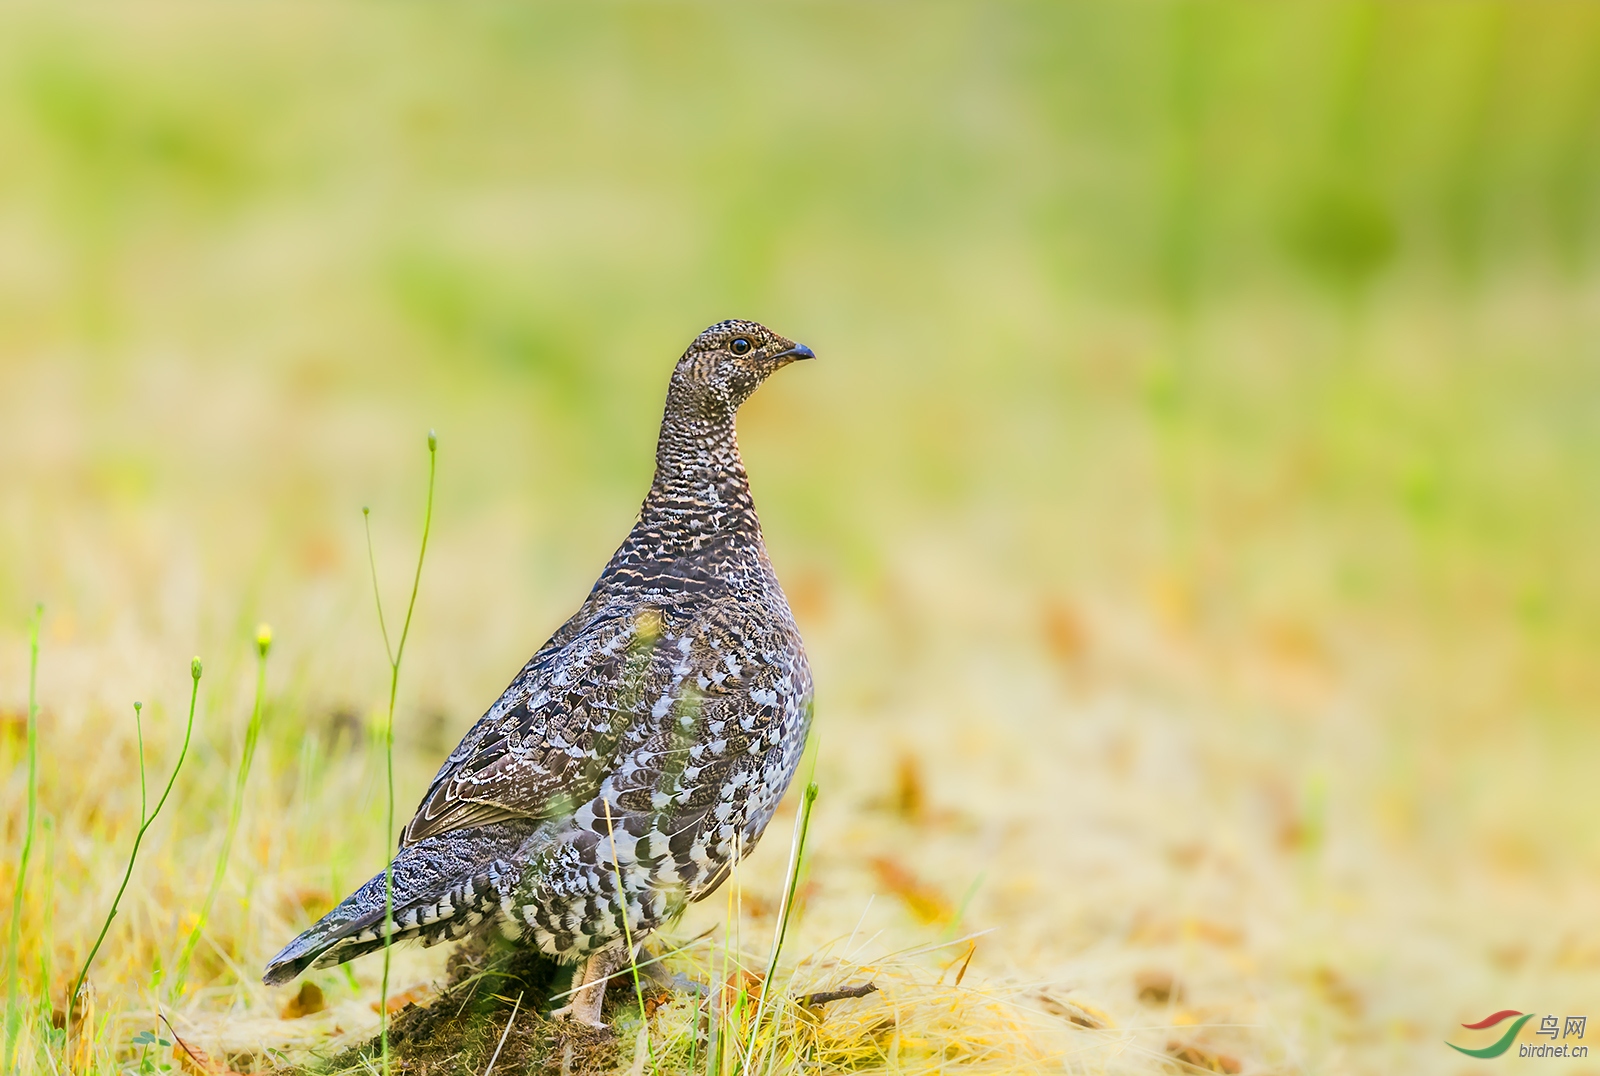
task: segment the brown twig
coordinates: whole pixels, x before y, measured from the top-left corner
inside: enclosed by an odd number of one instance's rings
[[[807,1008],[816,1007],[836,1001],[864,997],[879,990],[875,983],[870,982],[860,985],[836,990],[815,992],[803,996],[800,1000],[801,1005]]]
[[[195,1065],[197,1072],[222,1076],[234,1076],[230,1067],[226,1065],[220,1066],[207,1055],[202,1052],[198,1053],[188,1045],[178,1033],[164,1014],[158,1014],[162,1022],[166,1025],[173,1036],[175,1044],[180,1047]]]

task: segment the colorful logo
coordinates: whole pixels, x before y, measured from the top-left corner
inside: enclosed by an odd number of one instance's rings
[[[1582,1043],[1562,1041],[1558,1045],[1555,1040],[1584,1039],[1586,1031],[1587,1015],[1567,1015],[1564,1019],[1554,1014],[1547,1014],[1541,1019],[1535,1035],[1553,1040],[1547,1043],[1522,1043],[1519,1048],[1519,1057],[1584,1058],[1589,1056],[1588,1046]],[[1514,1022],[1497,1041],[1487,1047],[1472,1049],[1446,1042],[1452,1048],[1465,1055],[1485,1059],[1494,1058],[1506,1053],[1522,1028],[1535,1015],[1507,1009],[1499,1011],[1479,1021],[1462,1025],[1466,1029],[1479,1030],[1493,1027],[1509,1019],[1516,1018]]]
[[[1478,1030],[1493,1027],[1508,1019],[1515,1017],[1515,1021],[1507,1031],[1495,1042],[1487,1047],[1472,1049],[1446,1042],[1447,1045],[1465,1055],[1483,1059],[1494,1058],[1506,1053],[1525,1023],[1533,1017],[1532,1013],[1525,1014],[1515,1010],[1506,1009],[1497,1012],[1479,1021],[1462,1025],[1465,1029]]]

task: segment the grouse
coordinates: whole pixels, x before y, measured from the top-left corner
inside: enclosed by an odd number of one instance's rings
[[[628,961],[628,946],[712,892],[763,833],[798,766],[811,721],[814,687],[801,638],[768,556],[735,434],[735,411],[772,372],[815,353],[753,322],[729,319],[696,336],[673,370],[657,445],[654,477],[635,524],[579,609],[536,653],[444,762],[403,832],[392,866],[393,921],[384,922],[385,873],[380,872],[272,958],[263,977],[272,986],[384,947],[385,937],[432,944],[494,929],[565,964],[584,962],[565,1016],[598,1026],[606,979]]]

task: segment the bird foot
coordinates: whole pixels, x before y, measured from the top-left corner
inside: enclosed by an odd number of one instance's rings
[[[706,996],[710,993],[709,983],[699,981],[669,969],[658,954],[651,949],[644,941],[635,948],[634,958],[641,984],[657,991],[665,991],[677,994],[691,994]],[[627,969],[626,960],[619,962],[618,969]]]
[[[619,967],[616,952],[602,952],[592,956],[586,961],[578,975],[568,1004],[550,1012],[551,1019],[568,1020],[602,1030],[608,1026],[600,1017],[609,976]]]
[[[585,1025],[597,1029],[605,1029],[610,1026],[599,1018],[599,1004],[581,1004],[576,1002],[550,1011],[550,1018],[554,1020],[562,1020]]]

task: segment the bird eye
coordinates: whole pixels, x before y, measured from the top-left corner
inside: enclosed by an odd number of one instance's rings
[[[746,338],[740,337],[735,339],[731,342],[730,349],[733,355],[740,356],[744,355],[752,350],[752,343]]]

